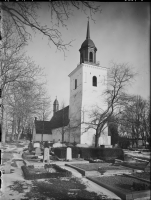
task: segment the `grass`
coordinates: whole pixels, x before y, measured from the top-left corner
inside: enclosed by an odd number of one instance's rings
[[[110,199],[103,195],[98,195],[94,192],[90,192],[86,190],[86,186],[82,183],[81,183],[79,178],[71,177],[65,178],[58,178],[48,179],[45,182],[41,180],[41,181],[34,180],[32,183],[33,185],[30,191],[31,192],[26,193],[25,197],[29,199],[32,198],[37,198],[43,200],[44,200],[48,197],[57,200],[70,200],[74,199],[81,200],[91,200]]]
[[[130,163],[126,162],[128,163],[124,162],[126,163],[122,163],[122,166],[128,167],[136,169],[144,170],[147,165],[147,163],[137,163],[139,162]]]
[[[136,177],[141,178],[146,180],[150,180],[151,176],[150,177],[150,172],[144,172],[140,173],[133,173],[132,175]]]
[[[99,167],[107,167],[111,165],[111,163],[87,163],[83,164],[74,164],[72,165],[82,169],[86,171],[93,171],[98,170]]]
[[[138,184],[147,184],[148,186],[148,190],[150,185],[151,184],[148,184],[140,180],[138,180],[134,178],[129,177],[122,175],[118,176],[110,176],[98,177],[94,177],[92,178],[100,182],[101,183],[112,186],[113,187],[118,188],[120,192],[120,190],[122,190],[126,192],[135,191],[135,189],[133,187],[133,182],[137,183]]]
[[[33,166],[29,167],[25,166],[21,166],[21,168],[23,172],[25,179],[30,180],[36,179],[53,178],[65,177],[69,177],[71,176],[71,172],[67,170],[63,169],[60,166],[53,164],[50,167],[46,166],[48,167],[40,168],[34,168]]]

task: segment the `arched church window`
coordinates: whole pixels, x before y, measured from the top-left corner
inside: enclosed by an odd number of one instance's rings
[[[75,90],[77,87],[77,79],[75,79]]]
[[[89,61],[92,62],[93,62],[93,53],[91,51],[89,54]]]
[[[92,84],[93,86],[97,87],[97,77],[95,76],[93,76],[92,80]]]

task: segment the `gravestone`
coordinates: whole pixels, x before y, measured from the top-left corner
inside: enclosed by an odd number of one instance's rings
[[[72,150],[69,146],[66,151],[66,160],[72,160]]]
[[[38,146],[35,150],[35,155],[37,155],[38,156],[42,154],[40,153],[42,153],[40,148]]]
[[[34,142],[34,148],[39,147],[40,149],[40,143],[36,142],[35,144]]]
[[[50,157],[49,152],[49,148],[45,147],[47,148],[44,148],[44,157],[43,161],[45,162],[45,161],[49,162],[50,160],[50,159],[49,155]]]

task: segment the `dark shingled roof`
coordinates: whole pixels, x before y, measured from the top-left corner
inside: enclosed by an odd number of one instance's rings
[[[42,134],[43,131],[43,134],[52,134],[51,128],[51,124],[50,121],[37,121],[36,119],[35,124],[36,130],[36,134]]]
[[[85,48],[90,47],[96,48],[94,43],[91,39],[87,39],[82,43],[81,48]]]
[[[67,126],[69,123],[69,106],[66,107],[56,112],[55,113],[51,120],[49,121],[38,121],[36,120],[35,122],[36,134],[41,134],[43,130],[43,134],[52,134],[52,129],[59,128],[65,126]]]
[[[51,120],[50,123],[51,121],[51,127],[52,129],[57,128],[64,127],[62,126],[67,126],[69,123],[69,106],[66,107],[54,113],[54,115]]]
[[[90,38],[90,33],[89,22],[88,20],[87,29],[86,39],[82,44],[80,50],[84,48],[86,48],[91,47],[96,49],[97,50],[97,48],[96,48],[94,43]]]

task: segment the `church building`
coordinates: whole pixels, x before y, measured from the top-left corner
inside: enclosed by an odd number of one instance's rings
[[[95,140],[95,135],[96,131],[92,125],[92,116],[96,110],[104,110],[107,106],[104,100],[103,92],[107,89],[107,68],[101,66],[96,60],[97,49],[94,43],[90,38],[90,33],[89,20],[87,26],[86,39],[82,44],[79,50],[80,54],[80,64],[68,75],[70,79],[70,95],[69,106],[63,108],[59,110],[59,103],[56,98],[53,104],[53,116],[50,121],[41,121],[35,120],[35,123],[33,135],[33,141],[41,141],[41,139],[44,141],[50,141],[57,142],[58,140],[66,142],[82,144],[86,144],[90,146],[94,146]],[[108,135],[108,127],[101,133],[101,137],[99,139],[99,145],[111,145],[111,139]]]

